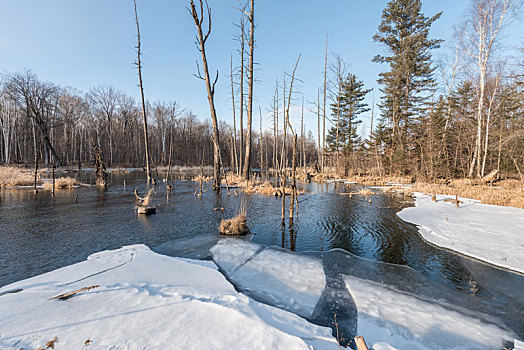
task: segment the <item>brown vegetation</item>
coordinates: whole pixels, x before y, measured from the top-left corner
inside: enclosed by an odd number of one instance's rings
[[[249,233],[249,228],[247,225],[247,218],[245,213],[241,213],[235,217],[231,219],[222,220],[220,224],[219,229],[220,234],[227,235],[244,235]]]
[[[13,167],[7,166],[5,167],[0,167],[0,186],[29,186],[33,185],[34,181],[34,176],[30,170],[18,168],[19,167]]]
[[[410,189],[414,192],[433,193],[448,195],[457,195],[461,197],[476,199],[486,204],[524,208],[524,183],[520,181],[520,185],[514,180],[507,180],[497,183],[497,186],[481,185],[476,185],[468,180],[456,180],[446,184],[417,183]]]
[[[73,188],[78,185],[78,183],[74,178],[68,177],[61,177],[56,179],[55,180],[55,189],[69,189]],[[53,182],[47,182],[43,183],[43,186],[47,188],[53,186]]]

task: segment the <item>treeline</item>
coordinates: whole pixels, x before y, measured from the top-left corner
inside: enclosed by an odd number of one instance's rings
[[[91,166],[94,161],[93,146],[97,145],[102,151],[108,166],[143,167],[145,163],[142,113],[141,108],[135,99],[111,86],[97,86],[84,93],[69,87],[61,87],[53,83],[40,80],[37,75],[29,71],[4,76],[0,88],[0,147],[0,162],[6,164],[23,164],[30,167],[36,160],[45,165]],[[178,102],[147,102],[150,155],[154,166],[167,166],[171,149],[171,160],[173,165],[194,166],[213,164],[212,126],[209,120],[201,121],[190,111],[185,111]],[[256,167],[273,167],[274,135],[270,132],[253,132],[252,165]],[[235,168],[235,158],[232,152],[233,127],[222,121],[220,125],[222,159],[226,167]],[[315,142],[311,133],[304,138],[306,162],[311,163],[316,159]],[[241,137],[237,131],[236,144]],[[277,138],[282,139],[282,134]]]
[[[454,39],[447,47],[453,47],[451,58],[436,64],[432,56],[433,51],[441,46],[442,41],[429,36],[431,25],[440,18],[441,13],[427,18],[421,11],[421,0],[391,0],[386,6],[374,40],[385,48],[384,53],[373,57],[374,62],[385,64],[387,69],[378,79],[381,94],[378,117],[372,112],[370,137],[362,141],[355,127],[360,123],[359,115],[372,109],[363,100],[368,92],[355,75],[347,72],[344,64],[339,57],[333,58],[331,86],[332,98],[330,120],[333,126],[328,130],[323,161],[335,166],[343,173],[372,172],[378,174],[414,175],[425,178],[485,177],[489,172],[498,171],[524,178],[524,47],[515,58],[505,54],[500,39],[504,30],[522,7],[522,0],[472,0],[469,10],[458,24]]]
[[[146,162],[142,115],[148,115],[150,161],[156,166],[171,164],[193,166],[213,164],[217,188],[222,167],[233,169],[245,178],[249,177],[248,168],[279,169],[290,168],[294,155],[298,166],[309,165],[321,172],[335,171],[337,176],[356,174],[374,174],[413,175],[422,178],[482,177],[493,171],[524,177],[524,48],[517,57],[506,57],[500,40],[506,27],[522,8],[522,0],[471,0],[469,12],[463,15],[453,40],[446,45],[453,48],[451,58],[435,62],[433,51],[441,47],[443,40],[429,36],[432,24],[440,19],[441,13],[428,17],[423,14],[421,0],[389,0],[374,39],[384,51],[373,58],[373,62],[384,65],[385,70],[378,78],[381,100],[368,105],[370,90],[337,54],[329,56],[327,39],[323,67],[323,80],[316,97],[316,139],[304,130],[303,115],[290,114],[290,103],[297,103],[292,86],[300,59],[299,54],[292,74],[284,74],[282,83],[276,82],[274,99],[268,103],[272,114],[272,130],[263,131],[253,107],[255,6],[254,0],[249,0],[239,8],[238,58],[231,58],[231,93],[233,126],[219,120],[214,105],[215,87],[218,77],[209,73],[205,45],[211,33],[211,13],[207,3],[189,1],[197,33],[197,48],[202,57],[202,72],[197,65],[197,76],[204,81],[210,106],[211,121],[202,121],[175,102],[147,102],[145,110],[132,98],[112,87],[104,86],[95,87],[84,93],[73,89],[42,81],[30,71],[3,76],[0,86],[0,163],[29,165],[40,160],[47,165],[71,165],[93,162],[92,148],[95,144],[101,149],[109,166],[143,166]],[[371,116],[370,133],[359,131],[364,113]],[[300,130],[292,127],[300,120]]]

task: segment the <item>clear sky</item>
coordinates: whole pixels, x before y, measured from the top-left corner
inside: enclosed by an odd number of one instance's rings
[[[9,73],[29,68],[43,79],[84,91],[95,85],[111,85],[139,99],[135,61],[136,32],[132,0],[0,0],[0,72]],[[255,2],[256,42],[255,56],[257,64],[255,92],[255,124],[258,131],[258,106],[266,114],[271,102],[276,78],[282,79],[283,71],[291,72],[298,55],[303,55],[296,75],[301,81],[297,86],[297,91],[303,94],[306,102],[305,115],[306,128],[316,133],[316,117],[310,110],[322,81],[325,38],[329,35],[328,51],[341,55],[349,66],[349,70],[363,80],[368,88],[373,88],[376,102],[380,96],[376,79],[386,66],[371,62],[372,57],[383,50],[372,38],[377,29],[386,0],[283,0],[259,1]],[[190,1],[176,0],[137,0],[142,37],[143,75],[146,99],[152,100],[177,101],[184,109],[193,111],[201,120],[210,117],[204,83],[192,75],[196,72],[195,61],[201,59],[194,45],[195,26],[186,8]],[[234,24],[239,19],[238,0],[209,0],[213,17],[213,30],[208,42],[207,52],[211,72],[219,70],[220,76],[215,97],[218,119],[232,123],[229,71],[230,57],[234,53],[234,62],[239,62],[236,53],[239,44],[234,39],[237,29]],[[465,0],[424,0],[423,11],[427,17],[443,10],[443,16],[433,26],[432,37],[448,40],[453,36],[453,27],[465,12],[469,2]],[[511,42],[523,45],[523,34],[517,30],[521,22],[512,25]],[[297,123],[300,117],[298,107],[291,116]],[[445,54],[445,46],[434,53],[436,57]],[[369,128],[369,114],[363,117],[365,128]],[[262,123],[269,128],[272,123],[267,116]],[[297,95],[296,105],[301,104],[301,96]],[[371,103],[371,93],[367,102]]]

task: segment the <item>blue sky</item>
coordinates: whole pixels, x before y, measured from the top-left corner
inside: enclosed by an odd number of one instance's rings
[[[139,95],[135,65],[136,35],[132,0],[0,0],[0,71],[8,73],[30,68],[43,79],[85,91],[96,85],[112,85],[138,99]],[[297,85],[297,91],[304,94],[306,105],[305,124],[316,133],[316,116],[309,110],[322,81],[325,38],[329,34],[329,51],[341,55],[349,66],[349,70],[363,80],[368,88],[374,88],[375,102],[380,98],[376,79],[385,66],[371,62],[372,57],[383,50],[372,38],[377,29],[386,0],[332,0],[318,1],[301,0],[273,1],[256,1],[256,60],[259,64],[256,71],[255,100],[255,120],[258,127],[258,105],[265,115],[270,106],[276,77],[282,80],[283,71],[291,72],[298,55],[303,55],[296,75],[302,82]],[[200,60],[200,56],[194,45],[195,26],[186,8],[188,1],[178,0],[137,0],[141,26],[143,58],[143,75],[146,98],[150,100],[178,101],[183,108],[193,111],[201,120],[210,117],[204,83],[193,76],[196,71],[195,60]],[[218,118],[232,123],[229,77],[230,54],[236,59],[237,42],[233,38],[238,29],[233,25],[238,19],[237,0],[209,0],[213,16],[213,30],[208,42],[208,58],[211,71],[219,70],[220,76],[215,95]],[[470,1],[456,0],[424,0],[422,9],[427,17],[443,10],[442,18],[434,24],[431,36],[449,40],[453,33],[453,27],[464,13]],[[522,46],[524,36],[513,29],[510,40]],[[445,54],[445,46],[434,53],[436,57]],[[300,117],[297,108],[291,116],[297,122]],[[272,125],[268,117],[263,120],[264,128]],[[367,114],[364,118],[364,128],[370,128]],[[301,96],[297,95],[296,105],[301,104]],[[514,23],[512,28],[518,28],[519,23]],[[371,93],[367,102],[371,103]]]

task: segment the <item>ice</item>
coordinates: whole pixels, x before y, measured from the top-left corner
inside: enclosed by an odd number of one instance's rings
[[[339,347],[331,336],[330,329],[316,326],[293,314],[276,308],[261,304],[238,292],[209,261],[196,263],[187,259],[183,260],[157,254],[141,244],[93,254],[86,261],[6,286],[0,289],[0,349],[12,349],[45,347],[46,342],[58,336],[57,349],[80,349],[88,339],[92,341],[88,349],[142,349],[147,348],[168,349],[216,349],[239,348],[282,349],[307,349],[313,347],[323,349],[334,349]],[[100,287],[78,294],[68,300],[48,300],[52,296],[96,284]],[[22,291],[4,294],[18,289]]]
[[[12,349],[45,347],[46,342],[58,336],[57,349],[82,348],[85,341],[91,339],[90,349],[196,348],[201,349],[245,348],[276,349],[337,349],[338,345],[332,335],[333,317],[336,313],[340,332],[347,341],[360,334],[374,350],[411,349],[497,349],[513,344],[513,339],[521,337],[524,312],[520,290],[512,295],[511,290],[519,289],[522,280],[503,278],[508,286],[494,286],[498,295],[494,299],[477,297],[437,284],[408,267],[367,260],[338,249],[325,252],[301,254],[255,244],[243,239],[202,236],[194,240],[183,240],[179,246],[174,242],[160,246],[166,253],[181,253],[185,258],[176,258],[155,253],[145,246],[137,245],[92,254],[86,261],[0,288],[0,349]],[[97,284],[101,286],[79,294],[66,301],[48,299],[62,293]],[[468,259],[479,275],[485,276],[484,266]],[[197,261],[187,258],[192,256],[211,257],[215,260]]]
[[[222,239],[211,250],[214,260],[238,288],[247,291],[252,295],[271,304],[305,317],[311,317],[325,286],[325,277],[322,262],[318,259],[292,254],[271,248],[266,248],[247,242],[236,239]]]
[[[444,307],[438,303],[426,301],[409,294],[403,293],[380,284],[354,277],[346,276],[345,281],[355,301],[358,311],[358,334],[366,334],[365,339],[368,345],[376,349],[486,349],[490,348],[501,349],[503,345],[513,340],[513,334],[500,328],[494,324],[487,323],[473,317],[468,316],[453,310],[451,305]]]
[[[475,200],[459,198],[463,202],[457,210],[455,204],[443,201],[447,199],[455,200],[454,196],[437,195],[437,202],[433,202],[430,196],[416,193],[415,207],[407,208],[398,213],[399,217],[406,221],[419,225],[419,231],[423,238],[434,244],[487,262],[491,264],[524,273],[524,209],[481,204]]]

